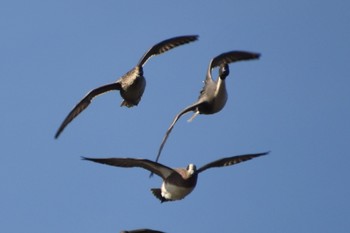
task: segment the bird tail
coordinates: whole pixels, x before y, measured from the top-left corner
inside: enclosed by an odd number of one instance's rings
[[[161,201],[161,203],[168,201],[168,200],[164,198],[161,194],[161,189],[157,188],[153,188],[152,190],[151,188],[151,191],[155,197]]]
[[[196,111],[191,118],[186,121],[191,122],[192,122],[194,118],[198,115],[199,115],[199,111]]]

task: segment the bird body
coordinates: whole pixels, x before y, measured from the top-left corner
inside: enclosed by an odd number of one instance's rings
[[[163,181],[161,188],[161,196],[166,200],[180,200],[192,192],[197,182],[198,174],[196,173],[196,169],[195,165],[191,164],[185,169],[181,168],[176,168],[174,173],[173,173],[167,177],[167,179]],[[183,180],[187,180],[184,183]]]
[[[178,168],[174,169],[159,163],[146,159],[124,158],[92,158],[82,157],[82,159],[94,162],[113,166],[130,168],[131,167],[138,167],[143,168],[160,176],[163,180],[160,188],[156,188],[150,189],[156,198],[163,202],[180,200],[184,198],[192,192],[196,186],[199,173],[200,173],[210,168],[229,166],[255,158],[270,153],[265,151],[264,153],[248,154],[224,158],[214,161],[203,166],[197,170],[196,166],[194,164],[190,164],[185,168]]]
[[[205,114],[207,115],[216,113],[222,110],[224,107],[227,101],[228,97],[225,80],[219,78],[217,81],[211,80],[208,81],[205,86],[199,98],[198,97],[198,102],[202,102],[203,104],[202,105],[198,105],[196,109],[194,111],[199,113],[197,114]],[[215,98],[211,97],[215,95]],[[212,93],[213,95],[210,94]]]
[[[162,201],[169,200],[180,200],[182,199],[193,191],[194,187],[192,186],[185,187],[176,185],[168,182],[163,182],[161,188],[161,196],[164,197],[160,199],[162,200],[163,198],[166,199]],[[194,177],[192,178],[193,182],[196,182],[197,178],[198,177]]]
[[[142,66],[137,66],[131,70],[118,80],[117,83],[120,83],[121,88],[120,89],[120,94],[123,99],[121,106],[131,107],[136,106],[137,106],[140,101],[145,89],[146,85],[146,80],[144,76],[143,75],[143,70]]]

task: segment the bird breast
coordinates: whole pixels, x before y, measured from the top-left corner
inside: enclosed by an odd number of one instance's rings
[[[226,103],[228,97],[225,82],[226,81],[219,78],[218,81],[214,96],[212,109],[213,113],[220,112],[218,111],[222,110]]]
[[[145,89],[146,85],[146,81],[143,75],[143,74],[138,70],[143,68],[134,68],[134,69],[130,71],[120,80],[121,84],[121,87],[120,94],[124,100],[125,104],[123,105],[127,106],[131,105],[129,106],[137,105],[140,101]]]
[[[226,88],[225,81],[219,78],[217,82],[212,82],[207,84],[201,94],[200,101],[204,101],[202,105],[198,107],[199,112],[202,114],[213,114],[218,112],[222,110],[224,107],[226,103],[228,97]]]

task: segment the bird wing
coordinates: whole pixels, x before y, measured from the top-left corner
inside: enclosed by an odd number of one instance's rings
[[[247,60],[258,59],[260,56],[260,54],[258,53],[249,52],[245,51],[229,51],[231,52],[226,52],[219,55],[215,57],[210,61],[207,72],[206,79],[205,83],[206,82],[210,79],[212,79],[211,72],[212,69],[216,67],[220,66],[224,64],[227,64],[239,61]]]
[[[181,116],[188,112],[193,111],[200,105],[203,103],[201,102],[197,102],[187,107],[175,116],[174,120],[173,121],[170,126],[166,132],[165,136],[164,136],[158,152],[157,157],[155,161],[156,161],[157,163],[159,158],[165,143],[167,140],[167,139],[175,124]]]
[[[138,66],[143,66],[147,61],[152,56],[161,54],[165,52],[181,45],[189,43],[197,40],[198,39],[198,35],[186,35],[188,36],[183,36],[175,37],[165,40],[155,45],[146,52],[140,60],[138,64]]]
[[[120,83],[116,82],[117,83],[108,84],[97,88],[92,90],[72,109],[63,122],[60,126],[55,135],[56,140],[57,139],[66,126],[76,117],[84,110],[88,107],[92,100],[94,98],[99,95],[109,91],[116,90],[120,90],[121,86]]]
[[[207,164],[203,166],[199,169],[196,171],[199,173],[204,171],[210,168],[217,167],[231,166],[232,165],[246,161],[260,156],[266,155],[270,152],[263,152],[265,153],[248,154],[230,157],[220,159]]]
[[[221,65],[225,63],[227,64],[239,61],[248,60],[257,59],[261,56],[260,55],[259,53],[248,52],[246,51],[232,51],[224,53],[223,53],[217,56],[213,59],[212,59],[210,67],[212,69]]]
[[[132,167],[138,167],[143,168],[150,171],[151,172],[156,174],[164,179],[166,178],[176,170],[173,170],[173,169],[159,163],[154,162],[146,159],[124,158],[92,158],[82,157],[83,160],[93,161],[94,162],[113,166],[129,168]]]
[[[207,71],[206,78],[204,82],[204,86],[208,84],[207,83],[213,80],[212,77],[211,72],[213,68],[212,69],[212,65],[214,58],[209,62],[209,63]]]
[[[120,232],[122,233],[165,233],[165,232],[149,229],[136,229],[138,230],[123,231]]]

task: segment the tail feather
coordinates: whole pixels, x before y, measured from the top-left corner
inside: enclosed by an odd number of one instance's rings
[[[161,189],[157,188],[153,188],[152,190],[151,188],[151,191],[155,197],[161,201],[161,203],[168,201],[171,201],[166,199],[161,195]]]

